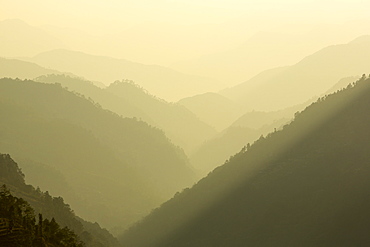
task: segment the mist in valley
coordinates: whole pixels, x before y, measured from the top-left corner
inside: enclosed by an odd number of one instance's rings
[[[370,62],[370,3],[362,1],[276,1],[206,0],[70,1],[4,1],[0,1],[0,246],[131,246],[135,247],[248,246],[370,246],[369,194],[370,168]]]

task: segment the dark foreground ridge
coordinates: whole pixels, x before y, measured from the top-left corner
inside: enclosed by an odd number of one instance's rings
[[[33,186],[25,184],[24,175],[13,159],[7,154],[0,154],[0,195],[0,246],[12,247],[13,246],[73,246],[100,247],[118,247],[119,243],[107,230],[103,229],[96,223],[90,223],[76,216],[68,204],[67,205],[61,197],[53,197],[47,192],[41,192],[39,188],[35,189]]]
[[[184,191],[163,205],[135,226],[128,230],[121,238],[122,243],[129,247],[159,246],[164,247],[262,246],[370,246],[370,127],[370,80],[363,76],[360,80],[341,91],[320,99],[300,113],[297,113],[293,122],[282,129],[260,139],[229,159],[224,165],[216,169],[192,188]]]

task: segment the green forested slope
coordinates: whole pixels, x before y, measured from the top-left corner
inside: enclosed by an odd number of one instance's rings
[[[83,95],[88,98],[98,103],[105,109],[107,109],[125,117],[135,117],[144,121],[148,123],[152,124],[153,120],[148,117],[143,111],[129,102],[125,99],[117,96],[107,91],[105,86],[101,88],[97,86],[92,82],[82,78],[65,75],[55,74],[56,73],[39,76],[33,80],[44,83],[57,83],[61,84],[61,86],[66,88],[70,91]]]
[[[142,110],[152,121],[154,125],[164,130],[167,136],[175,143],[181,146],[188,153],[194,150],[195,147],[199,145],[205,140],[216,134],[215,130],[204,122],[201,121],[195,114],[179,104],[175,103],[169,103],[150,94],[132,81],[126,81],[117,81],[109,86],[106,90],[126,100],[131,104]]]
[[[78,214],[87,219],[101,222],[105,226],[126,225],[136,220],[181,188],[191,185],[195,177],[182,150],[172,145],[162,132],[149,126],[145,123],[132,119],[124,119],[113,113],[102,109],[88,100],[64,89],[59,85],[7,79],[0,79],[0,113],[2,117],[0,121],[0,150],[9,154],[22,161],[21,166],[27,166],[27,160],[37,163],[49,165],[62,173],[78,198],[70,196],[70,191],[61,191],[61,195],[65,195]]]
[[[258,139],[261,135],[265,135],[281,127],[289,121],[289,119],[279,119],[270,124],[257,129],[241,126],[231,126],[223,131],[217,136],[205,142],[189,157],[192,165],[196,169],[202,174],[205,175],[211,171],[218,166],[222,164],[233,154],[238,153],[244,146],[244,148]]]
[[[4,77],[26,79],[31,79],[39,82],[48,83],[59,83],[64,87],[71,91],[81,94],[99,104],[105,109],[107,109],[125,117],[135,117],[165,131],[166,135],[177,145],[181,146],[188,153],[205,140],[216,133],[214,129],[200,120],[196,115],[178,104],[170,103],[156,97],[150,94],[133,82],[128,80],[117,81],[106,87],[98,82],[88,80],[75,76],[70,73],[64,73],[54,70],[44,68],[34,63],[13,59],[0,58],[0,78]]]
[[[261,138],[250,147],[231,158],[226,164],[216,169],[192,188],[177,195],[124,234],[121,240],[127,246],[175,246],[179,247],[186,246],[319,246],[368,246],[370,242],[368,231],[370,227],[370,157],[369,153],[370,147],[370,79],[362,77],[354,87],[350,86],[345,90],[321,99],[295,116],[295,120],[280,131],[270,134],[265,138]]]
[[[59,83],[64,87],[68,87],[68,90],[74,91],[87,97],[98,103],[103,107],[125,117],[135,117],[163,130],[171,141],[183,148],[188,153],[205,140],[216,133],[214,129],[198,119],[194,114],[179,104],[169,103],[150,94],[132,81],[127,80],[117,81],[105,88],[99,88],[88,81],[79,78],[62,75],[49,75],[39,77],[35,80],[42,82],[49,83]]]
[[[65,204],[63,198],[50,196],[48,192],[42,192],[30,185],[26,185],[24,178],[25,176],[20,169],[15,161],[8,155],[0,154],[0,184],[3,185],[0,191],[1,208],[0,245],[9,246],[45,246],[35,243],[42,239],[53,246],[74,246],[73,243],[78,244],[78,239],[84,242],[87,247],[110,246],[119,246],[118,241],[106,230],[101,228],[97,223],[93,224],[80,218],[75,215],[68,204]],[[40,224],[35,224],[34,215],[42,214],[44,220],[43,229],[44,234],[40,234]],[[69,237],[73,242],[62,244]],[[68,229],[74,230],[72,234]],[[73,234],[77,234],[78,238]]]

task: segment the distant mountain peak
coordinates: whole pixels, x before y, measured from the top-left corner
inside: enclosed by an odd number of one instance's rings
[[[358,37],[349,43],[351,44],[355,44],[366,43],[370,43],[370,35],[365,35]]]

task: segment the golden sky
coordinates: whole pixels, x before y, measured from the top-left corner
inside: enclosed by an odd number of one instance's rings
[[[262,20],[272,20],[287,21],[293,18],[303,22],[336,21],[345,21],[363,18],[367,18],[370,7],[370,1],[350,0],[337,1],[332,0],[326,1],[301,0],[297,1],[289,0],[276,1],[270,0],[262,0],[256,1],[244,0],[31,0],[0,0],[0,19],[16,18],[24,20],[33,25],[53,25],[61,27],[72,27],[84,30],[91,33],[99,33],[122,29],[145,22],[166,22],[186,24],[213,23],[222,23],[239,19]]]
[[[141,63],[171,66],[175,63],[198,58],[204,55],[227,51],[242,45],[257,33],[275,33],[279,35],[299,35],[303,37],[292,37],[303,49],[290,59],[281,62],[280,66],[291,64],[317,50],[329,45],[349,42],[359,36],[370,33],[370,1],[350,0],[282,0],[278,1],[268,0],[85,0],[0,0],[0,20],[11,19],[21,19],[30,25],[42,28],[52,34],[64,43],[66,48],[81,51],[92,54],[123,58]],[[250,74],[259,72],[255,71]]]

